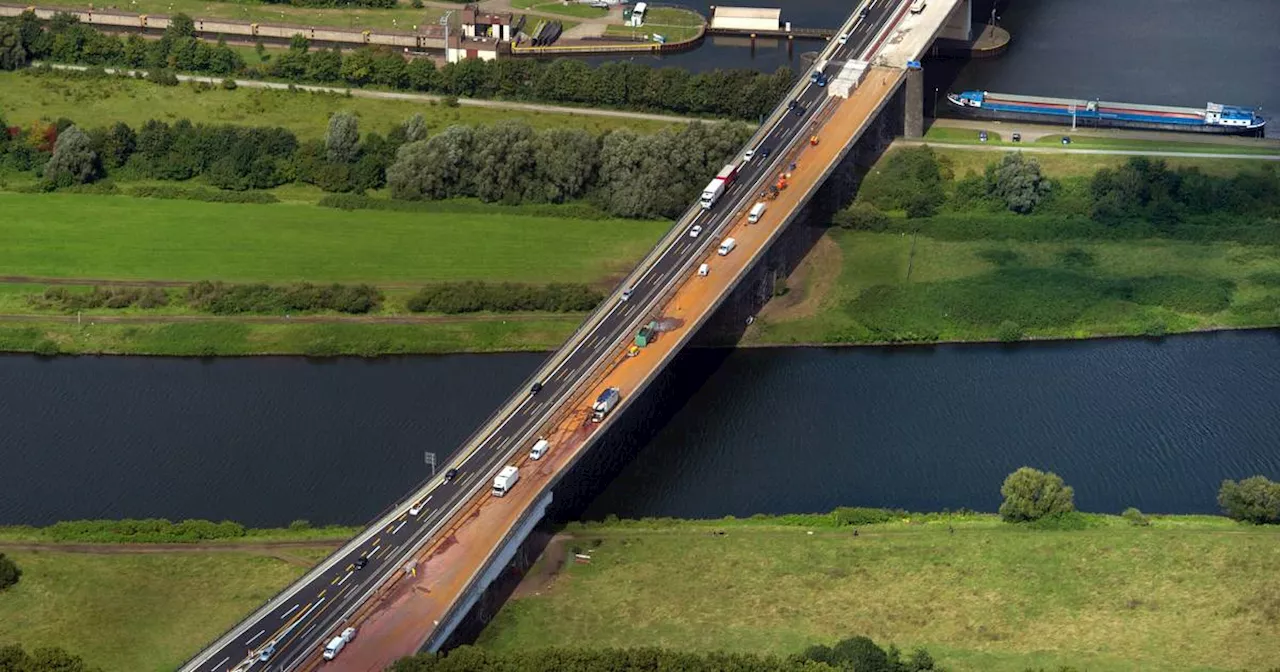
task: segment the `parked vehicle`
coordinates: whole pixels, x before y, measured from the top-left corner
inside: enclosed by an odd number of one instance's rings
[[[512,465],[506,465],[498,475],[494,477],[491,493],[494,497],[504,497],[519,480],[519,471],[517,467]]]
[[[733,238],[726,238],[721,244],[718,249],[718,254],[721,256],[727,256],[732,250],[736,248],[736,240]]]
[[[550,444],[546,439],[539,438],[532,448],[530,454],[531,459],[536,460],[540,460],[546,453],[549,450]]]
[[[602,392],[592,407],[592,421],[598,423],[600,422],[615,408],[621,397],[619,388],[611,387]]]
[[[699,267],[697,275],[701,277],[705,277],[709,275],[709,265],[703,262]]]
[[[764,202],[757,202],[750,211],[748,215],[748,222],[753,223],[757,223],[765,211],[767,206]]]
[[[351,640],[355,639],[356,629],[350,627],[345,629],[342,633],[329,641],[324,650],[322,658],[326,660],[333,660]]]
[[[926,8],[927,4],[926,0],[915,0],[912,4],[910,8],[910,12],[914,14],[919,14]]]

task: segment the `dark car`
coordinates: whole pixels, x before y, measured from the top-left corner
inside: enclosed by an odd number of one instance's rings
[[[361,557],[355,561],[354,566],[356,570],[361,570],[367,566],[369,561],[367,557]]]
[[[1063,136],[1061,140],[1062,144],[1064,145],[1068,145],[1072,142],[1069,136]]]
[[[762,147],[758,153],[762,158],[768,158],[772,151],[772,147]]]
[[[542,390],[543,386],[541,382],[534,382],[530,389],[530,395],[536,395]]]
[[[869,14],[869,8],[864,7],[859,10],[858,17],[861,19],[866,19]]]
[[[1016,132],[1015,132],[1013,133],[1012,134],[1012,141],[1015,142],[1019,142],[1021,141],[1021,137],[1020,133]]]
[[[988,133],[984,130],[980,131],[979,138],[980,142],[987,142],[988,138]]]
[[[794,114],[798,116],[802,116],[806,113],[806,109],[797,101],[793,101],[794,107],[790,108]]]
[[[451,482],[457,477],[458,473],[458,468],[450,468],[445,474],[445,482]]]

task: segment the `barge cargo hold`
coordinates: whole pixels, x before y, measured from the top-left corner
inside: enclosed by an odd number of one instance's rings
[[[1008,120],[1075,125],[1079,127],[1107,127],[1183,131],[1220,134],[1261,135],[1266,121],[1252,109],[1209,103],[1203,109],[1180,107],[1041,97],[973,91],[946,94],[955,113],[982,119]]]

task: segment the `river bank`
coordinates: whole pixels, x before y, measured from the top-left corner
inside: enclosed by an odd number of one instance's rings
[[[1213,516],[1149,516],[1150,526],[1139,527],[1117,516],[1081,515],[1081,529],[1037,529],[1000,522],[994,514],[902,514],[891,522],[855,525],[828,514],[709,520],[649,519],[567,524],[477,643],[496,652],[591,641],[593,647],[662,645],[685,651],[733,650],[786,655],[815,642],[831,642],[857,632],[904,649],[925,645],[946,669],[1002,671],[1068,665],[1095,670],[1254,670],[1280,654],[1269,634],[1280,590],[1266,560],[1280,548],[1275,532]],[[336,542],[277,531],[204,544],[86,543],[62,544],[15,542],[11,530],[0,530],[0,549],[23,569],[22,579],[0,602],[0,645],[61,646],[110,672],[169,669],[326,555]],[[620,617],[633,627],[616,628]]]
[[[908,514],[892,523],[836,527],[804,516],[707,521],[657,520],[572,524],[555,540],[481,637],[477,644],[500,652],[586,641],[617,647],[660,645],[680,649],[784,653],[813,641],[830,642],[855,631],[906,650],[924,645],[947,670],[997,672],[1065,666],[1093,670],[1212,670],[1263,669],[1280,655],[1272,632],[1280,587],[1264,566],[1280,545],[1274,531],[1207,516],[1152,517],[1150,527],[1136,527],[1117,516],[1088,515],[1086,529],[1040,530],[1005,523],[985,514]]]

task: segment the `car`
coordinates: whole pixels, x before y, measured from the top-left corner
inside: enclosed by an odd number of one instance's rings
[[[258,659],[260,661],[267,661],[274,653],[276,649],[276,642],[271,642],[261,650]]]
[[[820,74],[816,80],[816,84],[820,87],[825,87],[828,82],[827,76]]]
[[[1021,137],[1020,133],[1016,132],[1013,132],[1011,138],[1013,142],[1019,142],[1021,141]]]
[[[806,108],[801,105],[798,100],[793,101],[793,107],[791,107],[791,111],[798,116],[803,116],[806,112]]]
[[[798,99],[792,99],[788,104],[788,111],[793,110],[800,105]]]
[[[759,151],[760,156],[767,159],[770,155],[772,151],[772,147],[762,147]]]
[[[752,159],[755,153],[755,150],[747,150],[743,156],[743,161],[748,162]]]
[[[864,19],[868,17],[869,13],[869,8],[864,6],[859,10],[858,17],[860,19]]]
[[[984,130],[979,132],[979,138],[980,142],[988,142],[988,133]]]
[[[418,515],[422,511],[425,506],[425,500],[420,500],[411,506],[409,510],[409,515],[414,516]]]
[[[539,393],[543,388],[543,384],[540,382],[534,382],[530,389],[530,394],[535,395]]]
[[[697,238],[702,231],[702,227],[699,225],[694,225],[689,232],[689,236],[693,238]]]
[[[631,297],[634,292],[635,287],[627,287],[621,294],[621,301],[627,301]]]
[[[456,479],[459,472],[458,468],[451,468],[445,472],[445,482],[451,482]]]
[[[356,570],[362,570],[368,565],[369,561],[367,557],[362,557],[355,560],[354,566]]]
[[[1069,136],[1063,136],[1061,140],[1062,144],[1064,145],[1068,145],[1072,142]]]
[[[850,33],[844,33],[839,36],[838,41],[839,45],[843,45],[847,43],[850,37]]]

